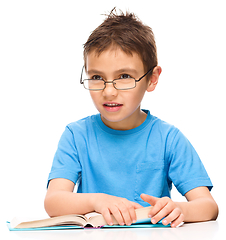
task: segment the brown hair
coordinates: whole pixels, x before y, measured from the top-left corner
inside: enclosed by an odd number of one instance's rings
[[[95,51],[99,55],[105,50],[111,47],[119,47],[126,53],[132,55],[134,51],[140,56],[143,62],[145,70],[147,71],[152,68],[158,64],[156,46],[154,36],[152,29],[148,26],[144,25],[133,13],[126,12],[125,15],[121,10],[119,15],[114,8],[107,17],[102,24],[93,31],[84,45],[84,62],[86,68],[86,57],[91,51]]]

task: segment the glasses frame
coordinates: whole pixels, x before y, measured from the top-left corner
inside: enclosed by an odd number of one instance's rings
[[[137,80],[134,78],[133,78],[135,81],[135,86],[130,88],[120,89],[118,89],[115,85],[115,81],[119,80],[117,79],[115,79],[111,81],[99,80],[97,81],[103,81],[104,83],[104,88],[98,89],[89,89],[85,87],[84,82],[82,78],[83,74],[83,73],[85,66],[83,66],[82,69],[80,80],[80,84],[83,84],[84,88],[90,91],[97,91],[104,90],[106,87],[106,83],[112,83],[115,89],[120,90],[127,90],[132,89],[136,87],[136,82],[137,82],[141,81],[144,77],[151,73],[152,73],[153,69],[157,66],[155,66],[150,69],[143,75]],[[85,80],[93,80],[91,79],[84,79]]]

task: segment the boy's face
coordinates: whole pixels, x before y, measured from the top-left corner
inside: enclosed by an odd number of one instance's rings
[[[127,90],[119,90],[115,89],[112,83],[106,83],[106,87],[104,90],[94,91],[90,91],[90,94],[95,106],[100,113],[102,120],[108,127],[119,130],[126,130],[134,128],[143,123],[146,118],[146,114],[140,109],[141,102],[146,90],[154,91],[151,77],[149,82],[146,77],[137,83],[135,88]],[[106,81],[110,81],[127,76],[128,75],[133,78],[138,79],[145,73],[144,66],[142,61],[138,54],[128,55],[119,48],[115,49],[110,48],[101,53],[99,56],[93,51],[87,55],[86,64],[86,71],[89,78],[102,79]],[[157,80],[155,84],[157,84]]]

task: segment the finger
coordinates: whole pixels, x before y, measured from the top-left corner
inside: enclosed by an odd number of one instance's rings
[[[157,204],[152,208],[150,212],[151,216],[151,220],[153,224],[157,223],[158,222],[163,218],[171,213],[173,210],[172,204],[163,199],[162,199],[157,202],[159,203],[155,203]]]
[[[132,203],[132,208],[129,208],[130,215],[133,223],[135,223],[137,220],[137,218],[136,211],[134,210],[139,209],[144,207],[139,204],[134,202],[130,202]]]
[[[102,214],[104,218],[108,225],[112,226],[113,224],[113,220],[110,213],[109,209],[105,208],[107,209],[103,210]]]
[[[137,218],[135,210],[136,208],[135,209],[134,204],[132,204],[128,206],[128,210],[130,215],[131,221],[131,223],[130,226],[133,222],[134,224],[137,220]]]
[[[181,213],[178,218],[171,223],[171,227],[173,228],[179,226],[182,222],[183,224],[184,219],[184,215]]]
[[[143,200],[146,202],[147,202],[151,205],[154,206],[157,202],[159,199],[160,198],[155,197],[145,194],[141,194],[141,196],[140,196],[142,199]]]
[[[167,199],[161,198],[159,198],[155,205],[153,207],[150,211],[149,213],[151,218],[152,217],[153,217],[165,207],[168,203]]]
[[[162,223],[165,225],[167,225],[171,223],[177,219],[178,219],[178,217],[182,214],[180,209],[179,208],[175,208],[168,216],[163,219]],[[183,219],[182,220],[183,222]]]
[[[119,225],[124,225],[124,223],[125,225],[124,220],[121,213],[118,208],[119,207],[114,206],[110,208],[110,211],[115,218]]]
[[[150,210],[149,215],[150,219],[151,218],[157,214],[161,209],[163,207],[161,203],[162,201],[163,203],[163,198],[159,198],[145,194],[141,194],[141,198],[145,201],[149,203],[149,204],[153,206],[154,207]],[[156,222],[157,222],[156,219],[153,219],[153,223]]]
[[[118,205],[119,210],[121,213],[122,217],[124,221],[123,222],[127,225],[131,225],[133,221],[133,218],[137,217],[136,216],[135,210],[132,204],[128,201],[124,202],[126,203],[123,202]]]

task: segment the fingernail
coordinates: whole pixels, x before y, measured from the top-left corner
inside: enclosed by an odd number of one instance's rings
[[[152,215],[148,215],[149,218],[152,218]]]
[[[162,223],[166,225],[167,224],[167,220],[163,220]]]
[[[112,221],[111,223],[109,223],[110,226],[114,226],[113,225]]]
[[[157,222],[155,221],[157,220],[153,219],[150,221],[154,224]]]

